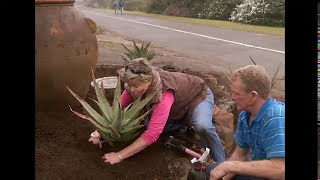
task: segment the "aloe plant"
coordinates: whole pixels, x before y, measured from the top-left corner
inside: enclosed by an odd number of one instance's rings
[[[120,78],[118,78],[118,82],[115,90],[112,108],[107,100],[105,95],[105,91],[103,87],[103,82],[101,82],[101,86],[99,88],[95,79],[94,74],[92,69],[92,77],[95,90],[97,98],[97,100],[90,98],[92,100],[97,104],[100,110],[101,114],[100,114],[95,110],[83,99],[74,92],[67,86],[67,88],[70,92],[81,104],[84,110],[85,114],[80,113],[75,111],[69,106],[71,111],[73,113],[81,118],[88,120],[97,128],[103,139],[111,144],[114,142],[126,142],[131,140],[136,137],[139,133],[136,131],[140,128],[144,126],[139,123],[150,113],[151,109],[148,111],[141,115],[142,110],[149,101],[153,98],[154,94],[148,96],[142,100],[140,96],[125,108],[123,110],[120,101],[121,103],[121,95]]]
[[[279,68],[281,64],[280,62],[279,64],[276,71],[273,75],[272,79],[271,80],[271,88],[272,90],[275,85],[277,80],[278,80],[277,76],[278,77]],[[231,87],[231,81],[232,83],[230,76],[228,75],[224,72],[223,72],[228,79],[229,81],[228,85]],[[253,63],[254,65],[258,65],[256,63],[250,55],[249,57]],[[230,67],[228,67],[230,71],[231,74],[233,74],[233,69],[232,71]],[[267,72],[267,69],[266,70]]]
[[[124,52],[124,53],[126,56],[127,57],[121,56],[123,60],[130,62],[134,59],[139,58],[145,58],[150,61],[151,60],[154,58],[155,54],[155,53],[151,51],[150,52],[148,48],[151,42],[149,42],[144,48],[144,44],[143,42],[140,48],[136,45],[135,41],[133,41],[134,47],[134,48],[135,49],[131,50],[125,46],[125,45],[121,43],[123,47],[124,47],[127,52]]]

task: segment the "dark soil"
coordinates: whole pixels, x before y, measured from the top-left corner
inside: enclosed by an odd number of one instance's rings
[[[91,123],[74,115],[69,111],[64,112],[51,113],[39,112],[36,113],[35,130],[35,140],[36,144],[35,149],[35,176],[37,180],[58,180],[62,179],[69,180],[80,180],[125,179],[150,179],[155,180],[166,179],[170,180],[181,179],[187,179],[187,174],[193,166],[190,161],[194,157],[166,148],[163,143],[167,140],[169,135],[173,135],[184,142],[184,145],[199,153],[201,147],[200,142],[194,139],[191,143],[185,140],[186,135],[176,132],[161,135],[158,141],[139,153],[117,164],[113,165],[104,162],[102,157],[105,153],[110,152],[118,151],[129,144],[116,144],[112,147],[105,143],[102,149],[88,141],[90,134],[96,129]],[[224,90],[219,90],[216,84],[210,82],[210,79],[216,79],[220,86],[222,82],[227,82],[226,77],[218,74],[200,74],[197,72],[187,72],[199,76],[205,77],[209,87],[214,90],[216,101],[225,98],[230,98],[228,94],[228,84],[222,84],[227,88]],[[116,72],[122,65],[118,65],[110,66],[104,65],[97,67],[95,74],[96,78],[107,76],[117,76]],[[91,86],[87,98],[87,102],[94,106],[88,98],[89,97],[96,99],[94,90]],[[106,94],[109,101],[114,97],[112,91],[107,91]],[[72,108],[81,113],[81,106]]]
[[[35,130],[35,138],[36,142],[35,153],[36,160],[35,165],[36,180],[57,180],[61,179],[72,180],[90,179],[94,180],[107,179],[186,179],[187,172],[193,167],[190,161],[193,157],[187,155],[167,148],[163,145],[170,135],[174,135],[178,138],[182,136],[175,132],[161,135],[158,141],[139,153],[117,164],[113,165],[103,162],[102,156],[108,152],[119,151],[127,145],[125,144],[116,144],[112,147],[104,143],[102,150],[88,141],[90,133],[96,129],[91,123],[78,117],[69,111],[65,112],[50,113],[40,112],[36,113]],[[116,71],[120,66],[109,68],[103,67],[97,68],[95,75],[97,78],[107,76],[114,76]],[[96,99],[94,89],[91,87],[87,96]],[[110,92],[106,92],[109,100],[114,95]],[[81,112],[81,107],[71,107],[76,111]],[[193,149],[201,154],[198,147]],[[192,146],[192,144],[185,143],[186,146]]]
[[[94,180],[105,179],[181,179],[186,172],[186,168],[190,168],[190,164],[191,157],[167,149],[163,146],[165,138],[163,135],[160,140],[136,155],[129,158],[118,164],[112,165],[103,162],[102,156],[108,152],[117,151],[121,149],[123,145],[111,147],[105,144],[102,149],[88,142],[89,135],[95,129],[91,124],[71,114],[71,112],[63,113],[38,113],[36,117],[36,162],[35,166],[36,172],[36,179],[40,180],[44,179],[48,180],[50,179],[54,180],[63,179],[69,180],[90,179]]]

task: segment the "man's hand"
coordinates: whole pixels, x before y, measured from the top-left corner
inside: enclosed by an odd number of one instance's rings
[[[228,173],[227,175],[223,177],[223,180],[232,180],[235,176],[236,175],[232,173]]]
[[[92,131],[90,139],[88,141],[93,143],[94,144],[98,144],[101,149],[102,147],[102,141],[100,139],[100,135],[98,131],[97,130],[93,132]]]
[[[110,153],[106,153],[102,158],[106,159],[105,160],[104,162],[109,162],[111,164],[115,164],[120,162],[121,161],[119,153],[112,152]]]
[[[228,163],[230,162],[226,161],[224,162],[223,162],[216,167],[210,171],[210,180],[221,180],[223,177],[223,180],[231,178],[229,177],[231,176],[226,176],[228,173]]]

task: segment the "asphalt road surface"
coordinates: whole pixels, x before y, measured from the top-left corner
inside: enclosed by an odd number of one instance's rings
[[[216,28],[203,25],[192,24],[181,22],[125,14],[123,15],[116,15],[111,12],[107,12],[103,10],[85,7],[81,5],[76,5],[75,7],[98,24],[110,31],[116,32],[122,35],[147,42],[151,41],[153,45],[166,48],[216,65],[226,68],[235,69],[252,63],[249,56],[258,64],[265,67],[272,76],[281,62],[278,76],[284,78],[285,49],[284,42],[284,37],[271,35],[259,34],[258,33]]]

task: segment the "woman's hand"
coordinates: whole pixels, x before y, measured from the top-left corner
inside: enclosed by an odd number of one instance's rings
[[[101,149],[102,147],[102,141],[99,139],[101,138],[99,133],[97,130],[93,132],[92,131],[90,139],[88,141],[93,143],[94,144],[98,144]]]
[[[105,160],[104,162],[109,162],[111,164],[115,164],[121,162],[122,158],[121,160],[121,155],[118,153],[113,152],[109,153],[106,153],[102,158],[106,159]]]

